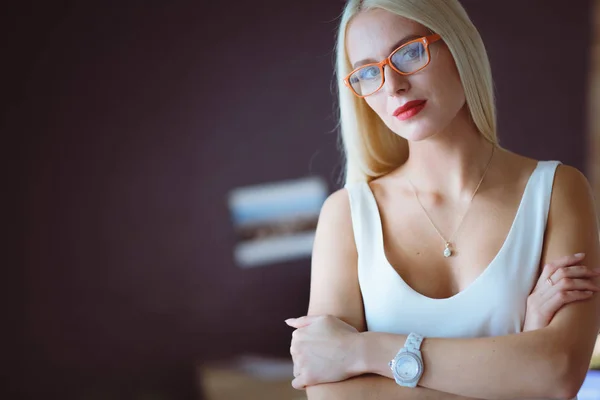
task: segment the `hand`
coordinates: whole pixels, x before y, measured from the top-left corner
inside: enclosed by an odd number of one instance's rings
[[[356,375],[350,372],[357,360],[359,333],[354,327],[333,316],[325,315],[321,316],[306,316],[295,319],[286,320],[287,325],[297,328],[293,333],[290,351],[294,364],[294,379],[291,385],[297,389],[303,389],[307,386],[325,383],[342,381]]]
[[[592,297],[600,288],[593,283],[591,279],[600,276],[600,272],[577,264],[585,258],[584,254],[567,256],[545,265],[543,270],[534,289],[527,300],[527,309],[523,331],[530,331],[546,327],[550,322],[557,311],[567,304]]]

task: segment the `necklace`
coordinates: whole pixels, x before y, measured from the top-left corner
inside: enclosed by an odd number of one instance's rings
[[[464,220],[470,208],[472,202],[478,190],[486,175],[492,160],[494,154],[495,144],[492,149],[492,152],[485,169],[478,184],[475,189],[472,195],[468,205],[467,209],[462,217],[458,226],[454,233],[447,239],[442,235],[440,231],[435,224],[427,211],[421,202],[418,195],[415,187],[411,180],[407,177],[410,184],[417,200],[420,206],[426,215],[431,224],[442,239],[445,243],[445,247],[443,253],[444,257],[449,257],[453,254],[452,249],[452,240],[461,227]]]

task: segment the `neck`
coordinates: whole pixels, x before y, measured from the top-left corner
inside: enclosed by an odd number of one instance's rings
[[[490,160],[494,145],[485,139],[478,131],[475,125],[471,121],[465,108],[447,129],[426,140],[415,142],[409,142],[409,156],[402,168],[403,173],[414,183],[420,193],[436,195],[461,201],[469,199],[479,182]]]

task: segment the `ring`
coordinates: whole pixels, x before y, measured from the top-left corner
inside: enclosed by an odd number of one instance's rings
[[[551,281],[551,277],[548,277],[546,281],[548,282],[550,286],[553,286],[554,284],[552,280]]]

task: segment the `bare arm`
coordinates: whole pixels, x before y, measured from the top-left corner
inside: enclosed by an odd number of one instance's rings
[[[358,282],[357,253],[351,219],[348,193],[343,189],[331,195],[323,206],[317,227],[312,257],[311,288],[308,315],[332,315],[353,326],[360,332],[365,332],[366,326],[361,293]],[[451,400],[465,400],[465,397],[453,395],[426,388],[417,388],[413,389],[400,387],[391,379],[385,377],[372,375],[365,375],[338,382],[306,387],[309,400],[323,399],[332,400],[340,399],[349,400],[355,399],[366,400],[373,399],[434,400],[438,399]]]
[[[418,384],[424,387],[457,394],[488,399],[523,398],[572,398],[576,395],[585,379],[594,345],[600,326],[600,296],[594,295],[590,299],[569,304],[560,309],[547,327],[534,331],[490,338],[458,339],[435,338],[425,339],[422,346],[425,368],[425,372]],[[561,256],[582,252],[587,253],[583,264],[593,267],[600,267],[600,247],[594,202],[588,182],[582,174],[572,167],[560,166],[557,170],[546,233],[542,261],[542,265]],[[364,371],[391,377],[391,372],[385,365],[405,342],[405,336],[363,332],[365,355],[362,360]],[[596,284],[600,283],[597,276],[591,280]],[[560,284],[569,284],[564,279]]]
[[[398,386],[393,380],[382,376],[369,374],[360,376],[343,381],[306,387],[309,400],[395,400],[469,400],[471,399],[462,396],[445,393],[430,389],[419,387],[412,389]]]

